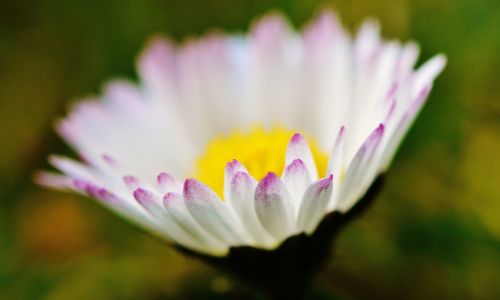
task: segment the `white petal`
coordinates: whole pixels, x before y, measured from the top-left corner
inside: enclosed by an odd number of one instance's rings
[[[327,169],[327,175],[332,175],[332,174],[336,177],[338,182],[342,182],[344,178],[345,172],[345,163],[344,159],[345,143],[345,128],[346,127],[342,126],[339,131],[337,135],[336,140],[329,158]],[[334,195],[333,195],[331,200],[327,207],[330,212],[337,204],[335,200],[338,198]],[[333,194],[338,194],[340,189],[340,185],[335,185]]]
[[[355,43],[355,48],[354,50],[360,59],[364,60],[371,56],[380,45],[380,25],[378,21],[373,19],[370,19],[363,22],[356,35],[354,43]]]
[[[126,186],[130,191],[134,191],[139,187],[140,183],[138,179],[134,176],[130,175],[125,175],[127,176],[123,176],[123,181]]]
[[[74,190],[93,198],[99,200],[98,202],[109,208],[109,209],[149,231],[155,232],[167,239],[170,240],[170,236],[164,232],[159,232],[157,225],[140,206],[131,199],[122,196],[105,188],[99,186],[91,182],[79,179],[74,179],[73,182]]]
[[[98,178],[94,170],[93,170],[88,166],[84,164],[66,157],[55,155],[51,155],[49,158],[49,162],[55,167],[66,174],[72,177],[76,178],[80,178],[86,180],[90,180],[94,181]]]
[[[175,177],[170,174],[163,172],[157,176],[157,183],[158,189],[160,193],[164,194],[168,192],[172,192],[181,193],[182,191],[182,183],[175,178]]]
[[[161,203],[161,199],[156,195],[151,192],[141,188],[139,188],[134,191],[134,197],[142,207],[144,207],[147,212],[151,214],[158,224],[159,230],[166,233],[173,241],[179,245],[191,248],[202,253],[211,253],[222,254],[225,252],[213,248],[207,247],[207,245],[194,238],[190,233],[186,231],[170,216],[168,212]]]
[[[233,177],[231,183],[229,183],[230,187],[230,199],[233,209],[250,236],[254,241],[256,245],[267,247],[271,246],[276,242],[274,238],[269,235],[262,225],[256,213],[254,201],[254,196],[257,184],[257,181],[247,173],[243,172],[238,172]]]
[[[351,42],[350,38],[339,23],[335,16],[327,12],[320,15],[304,33],[304,71],[300,83],[305,85],[306,91],[303,99],[307,99],[307,105],[300,106],[300,112],[303,126],[297,127],[308,131],[312,126],[311,132],[323,149],[331,149],[335,138],[331,131],[337,130],[351,116],[346,112],[351,103],[342,99],[351,99],[353,76]]]
[[[381,123],[370,135],[359,149],[349,166],[340,192],[337,206],[340,211],[344,212],[350,209],[354,205],[356,201],[362,197],[369,187],[376,174],[379,160],[377,154],[384,132],[384,127]]]
[[[394,157],[395,153],[403,138],[412,124],[422,107],[429,94],[430,90],[430,86],[424,86],[418,95],[410,105],[399,121],[396,125],[394,130],[388,138],[388,140],[385,145],[381,160],[381,171],[386,170],[389,166],[391,162]]]
[[[149,41],[149,42],[139,57],[138,67],[142,80],[151,85],[157,90],[170,89],[175,80],[176,62],[176,50],[174,45],[173,45],[167,40],[161,37],[155,37]]]
[[[310,184],[311,180],[309,173],[303,161],[299,159],[294,159],[284,170],[282,176],[282,180],[290,194],[294,208],[295,215],[297,213],[300,206],[301,201],[305,191]]]
[[[303,136],[296,132],[291,139],[288,145],[286,153],[286,165],[290,165],[294,160],[299,159],[303,161],[309,173],[311,179],[315,181],[318,177],[318,174],[315,162],[311,151],[307,142]]]
[[[56,173],[52,172],[47,172],[41,171],[35,173],[34,177],[34,181],[38,184],[46,187],[63,190],[69,190],[74,189],[73,183],[73,179],[70,177]]]
[[[242,232],[241,225],[228,204],[220,199],[209,187],[194,179],[187,179],[184,184],[183,195],[186,206],[188,210],[197,222],[208,231],[230,245],[237,245],[244,244],[248,238]]]
[[[441,72],[444,68],[446,64],[446,56],[441,54],[435,56],[428,61],[418,69],[415,73],[415,78],[414,91],[417,95],[424,86],[431,86],[433,81]]]
[[[420,51],[418,44],[417,44],[413,42],[408,42],[410,43],[405,44],[402,50],[400,58],[398,62],[397,68],[396,72],[397,70],[399,76],[405,76],[408,72],[412,72],[412,70],[418,58]]]
[[[230,196],[231,192],[231,183],[233,179],[234,176],[239,172],[248,173],[247,169],[238,161],[234,159],[226,164],[224,176],[224,200],[230,201],[231,202],[232,201]]]
[[[343,163],[343,159],[345,139],[345,128],[346,127],[342,126],[339,131],[336,138],[335,143],[332,149],[329,159],[327,169],[327,174],[333,174],[336,176],[340,176],[342,171]]]
[[[169,192],[163,198],[163,204],[170,218],[176,222],[178,226],[197,241],[205,246],[207,250],[213,253],[221,255],[225,255],[228,250],[228,245],[201,227],[192,216],[187,209],[182,194]]]
[[[133,193],[135,200],[150,214],[151,214],[158,223],[161,224],[168,221],[168,218],[166,218],[165,211],[162,205],[159,197],[151,192],[143,188],[137,188]],[[170,226],[165,226],[168,227]]]
[[[120,199],[113,193],[107,189],[101,186],[98,186],[92,182],[81,179],[73,179],[73,184],[75,189],[87,194],[89,196],[102,201],[104,203],[118,207],[122,207],[125,203]]]
[[[284,239],[295,230],[293,206],[291,202],[291,198],[285,186],[277,176],[273,173],[269,173],[258,183],[255,193],[255,208],[260,221],[266,230],[279,241]]]
[[[303,230],[308,234],[312,233],[325,215],[327,211],[327,206],[331,198],[332,192],[332,185],[333,177],[331,174],[329,177],[320,180],[309,186],[304,195],[301,204],[297,221],[297,231],[299,232]]]

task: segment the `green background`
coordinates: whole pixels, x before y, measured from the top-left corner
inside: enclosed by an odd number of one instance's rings
[[[331,260],[315,282],[311,295],[326,299],[493,299],[500,294],[500,106],[498,85],[500,62],[500,6],[496,0],[347,1],[271,1],[209,0],[205,1],[115,0],[72,1],[68,0],[1,0],[0,8],[0,299],[215,299],[252,298],[252,292],[236,285],[230,278],[199,262],[185,257],[105,210],[89,199],[42,189],[32,184],[33,170],[47,167],[46,156],[52,152],[69,153],[68,149],[56,136],[51,128],[54,118],[63,114],[73,99],[98,93],[104,81],[116,77],[135,78],[134,61],[144,43],[152,33],[164,33],[180,41],[191,35],[199,35],[214,27],[232,32],[245,30],[253,18],[272,9],[282,10],[296,26],[300,26],[322,7],[335,7],[351,32],[365,16],[376,16],[381,20],[384,36],[406,40],[415,39],[421,43],[423,60],[441,51],[448,56],[448,66],[436,83],[428,103],[403,144],[388,175],[385,188],[373,207],[341,234]]]

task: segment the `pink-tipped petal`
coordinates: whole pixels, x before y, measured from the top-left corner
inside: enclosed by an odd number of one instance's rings
[[[130,175],[127,175],[123,177],[123,181],[126,186],[130,191],[134,191],[138,188],[140,183],[138,179],[134,176]]]
[[[151,192],[146,190],[142,188],[137,188],[133,193],[133,195],[136,200],[140,204],[148,210],[158,202],[154,200],[154,196]]]
[[[382,139],[384,135],[385,129],[384,125],[380,124],[370,135],[362,145],[349,165],[335,206],[343,212],[351,208],[357,200],[361,198],[368,188],[377,173],[380,160],[380,147]]]
[[[334,174],[335,176],[339,176],[341,172],[343,164],[344,155],[345,139],[345,128],[346,127],[342,126],[339,131],[336,138],[331,154],[329,158],[327,169],[327,174]]]
[[[268,59],[273,57],[280,53],[291,35],[290,28],[286,20],[281,14],[273,13],[264,17],[254,24],[251,34],[254,42],[262,59]]]
[[[67,175],[75,178],[79,178],[91,181],[95,180],[96,176],[91,168],[77,161],[70,159],[66,157],[55,155],[51,155],[49,158],[49,162],[55,167]]]
[[[338,17],[330,11],[324,10],[304,31],[304,41],[307,48],[312,50],[316,53],[318,51],[328,49],[328,47],[332,47],[339,36],[344,34],[342,27],[338,20]]]
[[[304,193],[307,188],[311,183],[311,179],[308,171],[303,161],[299,159],[295,159],[287,166],[283,172],[282,176],[282,180],[289,192],[292,198],[295,212],[297,212]]]
[[[118,165],[118,163],[116,159],[109,154],[102,154],[101,157],[102,159],[107,165],[108,166],[112,168],[116,168]]]
[[[51,172],[40,171],[35,173],[34,178],[35,183],[39,185],[51,188],[63,190],[74,189],[73,182],[72,178],[67,176]]]
[[[309,173],[309,175],[312,180],[316,180],[318,178],[318,174],[315,162],[312,153],[308,144],[305,138],[299,133],[295,133],[292,137],[289,143],[287,148],[285,161],[286,165],[290,165],[294,160],[299,159],[304,163]]]
[[[93,183],[82,179],[73,179],[72,185],[74,190],[98,200],[103,204],[118,214],[151,231],[156,232],[168,240],[172,237],[165,231],[160,230],[158,227],[158,222],[154,219],[150,218],[148,213],[135,203],[130,203],[128,198],[124,198],[108,189],[100,187]],[[138,195],[141,199],[147,195]]]
[[[234,175],[230,185],[230,194],[231,204],[236,214],[241,221],[249,235],[257,245],[265,247],[273,244],[274,240],[263,227],[256,213],[254,202],[254,197],[257,181],[246,172],[239,172]]]
[[[162,37],[153,37],[140,56],[138,66],[140,74],[142,79],[155,85],[169,84],[175,70],[176,57],[175,53],[176,51],[174,46],[166,39]]]
[[[225,201],[229,201],[231,202],[230,192],[231,184],[232,181],[234,176],[239,172],[241,172],[248,173],[247,169],[238,161],[234,158],[233,160],[227,163],[225,167],[224,178],[224,192],[223,196]]]
[[[157,185],[160,193],[173,192],[181,193],[182,191],[182,183],[169,173],[161,172],[157,177]]]
[[[186,246],[202,253],[207,253],[216,255],[225,253],[222,249],[215,247],[200,240],[195,236],[194,236],[182,226],[180,226],[162,203],[161,199],[155,194],[142,188],[138,188],[133,192],[134,197],[138,202],[153,218],[157,222],[158,230],[163,232],[171,238],[173,242],[179,245]],[[182,196],[178,195],[181,197],[180,201],[182,201]]]
[[[270,172],[259,182],[256,188],[254,197],[255,201],[255,210],[260,221],[263,226],[277,241],[281,241],[294,231],[295,227],[294,220],[295,219],[293,206],[291,201],[291,197],[288,192],[285,185],[281,181],[274,173]]]
[[[334,175],[339,181],[343,181],[343,178],[345,174],[345,170],[346,166],[345,157],[346,131],[344,126],[342,126],[339,131],[336,138],[333,148],[329,158],[327,169],[327,174]],[[334,190],[335,195],[331,197],[331,201],[328,205],[328,210],[331,211],[335,206],[335,200],[339,191],[339,185],[335,185]]]
[[[419,56],[420,50],[418,45],[412,42],[410,42],[403,46],[402,52],[397,64],[396,71],[399,76],[404,76],[411,72]]]
[[[199,225],[187,209],[182,194],[178,193],[170,192],[164,195],[162,203],[171,219],[188,234],[196,240],[205,245],[214,252],[223,254],[227,253],[228,248],[223,241],[216,236],[214,236]]]
[[[183,190],[183,196],[188,210],[194,218],[202,227],[228,244],[233,245],[237,245],[242,243],[246,237],[242,235],[242,229],[240,224],[234,213],[227,203],[222,201],[209,187],[194,179],[186,179]]]
[[[298,232],[304,231],[308,234],[312,234],[320,222],[327,212],[327,207],[330,201],[332,194],[332,189],[333,175],[330,175],[329,177],[319,180],[308,187],[302,199],[301,205],[298,213],[297,226]]]
[[[384,151],[382,155],[381,164],[381,169],[386,170],[389,166],[397,150],[408,130],[413,123],[416,117],[420,111],[428,96],[430,92],[430,86],[424,86],[405,112],[397,124],[394,130],[388,138]]]
[[[417,94],[423,86],[430,86],[436,77],[441,73],[444,68],[446,64],[447,60],[445,55],[440,54],[435,56],[428,61],[418,69],[415,73],[415,82],[414,87]]]
[[[75,190],[87,195],[104,203],[114,206],[123,206],[121,199],[114,194],[114,193],[107,189],[103,187],[97,185],[89,181],[82,179],[73,179],[72,184]]]

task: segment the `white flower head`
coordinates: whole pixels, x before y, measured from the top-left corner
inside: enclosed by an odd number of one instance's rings
[[[81,162],[53,155],[49,161],[63,174],[43,173],[36,179],[44,185],[89,195],[128,219],[178,245],[200,253],[218,256],[225,256],[231,247],[246,246],[273,250],[289,237],[303,233],[311,235],[329,212],[347,212],[366,192],[377,176],[387,169],[403,137],[424,103],[435,79],[445,65],[445,57],[439,54],[415,70],[419,50],[416,44],[381,40],[377,22],[366,21],[352,38],[331,12],[324,12],[300,32],[294,31],[280,15],[269,15],[256,22],[248,35],[232,35],[212,34],[177,46],[162,37],[153,38],[138,60],[139,84],[116,80],[108,84],[99,98],[82,101],[57,126],[58,131],[80,156]]]

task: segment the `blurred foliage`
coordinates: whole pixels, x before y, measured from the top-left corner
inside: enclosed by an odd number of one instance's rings
[[[198,35],[214,27],[233,32],[245,30],[253,18],[272,9],[282,10],[298,27],[322,7],[335,7],[351,31],[365,16],[377,16],[381,21],[384,35],[390,38],[414,39],[422,43],[423,60],[438,52],[447,53],[449,65],[438,81],[428,103],[402,147],[389,174],[385,189],[372,209],[342,234],[335,248],[333,257],[316,282],[311,294],[323,299],[492,299],[500,294],[500,111],[498,76],[500,65],[500,6],[496,0],[379,0],[297,1],[273,0],[247,1],[237,0],[177,1],[143,0],[34,1],[24,0],[1,0],[0,5],[0,222],[0,299],[112,299],[253,299],[251,293],[215,270],[178,254],[164,243],[144,234],[87,199],[40,189],[30,182],[33,169],[46,167],[45,158],[51,152],[68,153],[67,149],[50,128],[54,117],[62,115],[72,99],[98,93],[102,82],[113,77],[135,78],[133,59],[151,34],[161,31],[180,41],[190,35]]]

